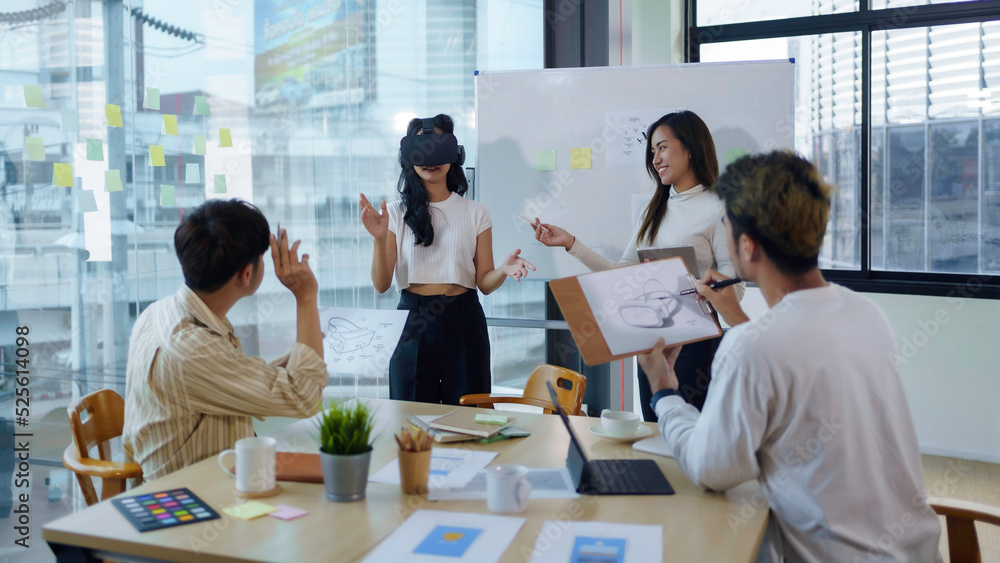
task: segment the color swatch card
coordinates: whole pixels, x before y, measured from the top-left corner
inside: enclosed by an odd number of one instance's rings
[[[529,560],[533,563],[560,561],[574,563],[639,563],[662,560],[662,537],[663,527],[656,525],[640,525],[586,521],[565,521],[545,520]]]
[[[219,514],[187,488],[173,490],[121,498],[112,499],[113,504],[130,522],[138,531],[143,532],[220,518]]]
[[[525,522],[524,518],[471,513],[428,510],[418,510],[384,540],[364,559],[364,563],[398,563],[402,561],[488,563],[496,563],[508,548]]]

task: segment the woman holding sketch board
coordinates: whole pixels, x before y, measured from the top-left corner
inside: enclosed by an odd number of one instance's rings
[[[646,136],[646,169],[656,184],[656,190],[641,218],[620,261],[615,262],[596,253],[564,229],[535,220],[534,224],[536,239],[546,246],[564,248],[593,271],[639,264],[638,247],[670,247],[688,245],[693,246],[700,274],[711,268],[731,277],[736,275],[726,244],[727,231],[722,222],[723,204],[712,188],[719,173],[713,139],[705,123],[694,112],[682,111],[665,115],[649,126]],[[701,410],[710,380],[710,369],[719,338],[683,345],[675,367],[684,399]],[[641,404],[645,421],[656,421],[656,415],[648,403],[652,395],[647,378],[640,373],[638,378]],[[735,287],[741,299],[745,285],[741,283]]]
[[[494,269],[491,219],[483,204],[462,197],[469,187],[461,168],[465,154],[454,135],[454,123],[450,117],[441,113],[433,118],[411,120],[400,144],[400,164],[402,168],[397,187],[402,199],[375,209],[362,193],[360,197],[361,219],[374,244],[371,278],[380,294],[390,287],[394,275],[401,296],[397,309],[410,311],[402,335],[390,362],[390,398],[395,399],[457,405],[461,395],[491,392],[490,351],[486,320],[475,289],[488,294],[500,287],[508,276],[518,281],[535,267],[519,256],[520,249],[508,255],[500,268]]]

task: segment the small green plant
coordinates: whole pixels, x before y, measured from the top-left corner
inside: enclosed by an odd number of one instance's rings
[[[349,406],[342,401],[331,402],[322,412],[318,424],[320,448],[322,452],[334,455],[354,455],[366,452],[371,449],[370,439],[374,426],[374,412],[367,404],[360,400],[356,400],[353,405]]]

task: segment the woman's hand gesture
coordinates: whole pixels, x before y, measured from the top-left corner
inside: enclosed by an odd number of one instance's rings
[[[575,241],[575,237],[560,227],[548,224],[543,224],[536,216],[535,221],[532,225],[535,232],[536,239],[544,245],[550,247],[563,247],[568,251],[573,245]]]
[[[523,258],[519,257],[520,249],[517,249],[508,255],[501,267],[502,271],[508,276],[519,282],[521,278],[528,276],[528,270],[535,271],[535,266]]]
[[[388,230],[388,218],[386,204],[384,200],[381,202],[380,211],[376,211],[367,199],[363,192],[360,196],[360,205],[362,222],[367,231],[376,239],[383,240],[386,238]]]

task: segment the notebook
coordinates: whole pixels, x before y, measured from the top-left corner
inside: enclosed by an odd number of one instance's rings
[[[489,438],[497,434],[501,429],[514,423],[516,419],[512,417],[508,417],[506,424],[488,424],[475,422],[476,415],[480,413],[472,409],[463,409],[445,415],[430,422],[429,426],[434,429],[458,433],[471,435],[483,438]]]
[[[321,463],[318,453],[307,453],[285,452],[278,451],[275,459],[276,475],[276,480],[283,481],[322,483],[323,479]],[[229,469],[230,474],[234,474],[235,466]]]
[[[445,415],[410,415],[407,419],[410,424],[431,434],[435,442],[441,443],[445,443],[474,440],[477,436],[432,428],[429,424],[438,418],[442,418]]]
[[[581,445],[572,429],[565,411],[560,405],[551,382],[546,382],[552,400],[563,423],[570,435],[567,464],[571,478],[578,493],[593,495],[671,495],[675,492],[655,462],[651,460],[630,460],[626,459],[608,460],[588,460]]]

